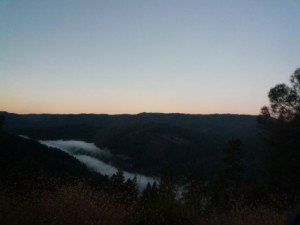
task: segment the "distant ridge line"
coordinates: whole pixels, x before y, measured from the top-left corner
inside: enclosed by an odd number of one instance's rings
[[[0,114],[7,114],[25,116],[74,116],[85,116],[83,115],[92,116],[134,116],[153,115],[166,115],[189,116],[248,116],[255,117],[259,115],[245,114],[223,113],[218,113],[200,114],[180,113],[171,113],[151,112],[143,112],[135,114],[123,113],[119,114],[93,113],[17,113],[4,111],[0,111]]]

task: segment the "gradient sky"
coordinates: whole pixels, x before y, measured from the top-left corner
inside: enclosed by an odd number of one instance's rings
[[[279,83],[287,83],[291,74],[300,66],[300,0],[160,0],[27,0],[0,0],[0,110],[19,113],[107,113],[112,114],[150,112],[175,112],[199,114],[220,113],[257,114],[262,106],[268,103],[267,94],[270,88]]]

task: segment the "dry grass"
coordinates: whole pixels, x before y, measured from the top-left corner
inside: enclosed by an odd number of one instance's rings
[[[8,193],[2,194],[0,198],[0,224],[15,225],[20,224],[27,225],[36,225],[41,224],[50,225],[70,225],[97,224],[103,224],[114,225],[125,224],[125,220],[131,212],[131,208],[115,202],[112,196],[108,196],[102,193],[92,191],[81,184],[73,186],[62,187],[54,191],[35,194],[31,194],[30,198],[26,197],[26,201],[22,198],[13,196]]]
[[[220,214],[218,213],[213,213],[207,217],[205,221],[201,221],[197,224],[202,225],[229,225],[227,224],[234,225],[282,225],[285,219],[286,215],[285,213],[279,213],[272,209],[267,208],[262,206],[263,207],[258,207],[254,208],[250,207],[236,207],[230,210],[229,212]]]
[[[285,213],[280,213],[266,207],[239,207],[237,206],[225,213],[212,212],[203,214],[190,213],[188,208],[182,207],[176,209],[176,212],[171,214],[172,218],[168,218],[161,212],[156,209],[152,215],[144,215],[148,213],[135,203],[128,205],[119,202],[112,195],[108,195],[100,191],[94,192],[83,184],[79,183],[78,184],[67,186],[60,186],[54,190],[31,194],[25,198],[0,189],[0,224],[5,225],[80,225],[126,225],[141,224],[145,225],[150,224],[154,225],[163,224],[221,225],[276,225],[283,224],[285,217]],[[177,220],[180,216],[180,222]]]

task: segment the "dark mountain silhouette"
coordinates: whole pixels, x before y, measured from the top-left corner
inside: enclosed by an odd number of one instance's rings
[[[205,162],[211,168],[215,168],[222,152],[228,140],[233,139],[240,139],[246,147],[244,157],[249,169],[255,163],[254,156],[255,148],[261,144],[256,123],[256,116],[244,115],[232,115],[228,114],[220,115],[216,114],[212,115],[167,114],[157,113],[143,113],[135,115],[110,115],[82,114],[74,115],[34,114],[24,115],[1,112],[0,115],[5,116],[6,120],[4,127],[5,130],[11,133],[25,135],[35,139],[48,139],[53,140],[62,139],[69,140],[67,139],[81,140],[94,143],[101,148],[108,148],[113,154],[125,156],[123,161],[119,158],[112,163],[124,169],[154,175],[158,174],[164,164],[170,162],[175,165],[175,171],[181,173],[185,171],[186,166],[191,160],[199,159]]]

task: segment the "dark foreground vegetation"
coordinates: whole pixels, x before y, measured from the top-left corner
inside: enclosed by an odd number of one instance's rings
[[[231,140],[224,149],[222,164],[213,182],[208,183],[204,175],[205,171],[197,161],[190,163],[188,175],[182,179],[177,179],[174,174],[171,165],[166,165],[162,170],[160,183],[148,184],[141,194],[138,191],[136,179],[126,180],[121,169],[110,178],[91,172],[76,160],[60,150],[48,148],[32,140],[25,139],[1,132],[1,145],[0,158],[1,162],[0,185],[0,223],[9,225],[22,224],[74,224],[146,224],[175,224],[189,225],[198,224],[282,224],[287,212],[292,209],[292,205],[288,205],[270,195],[260,182],[250,182],[243,177],[243,164],[241,158],[243,146],[241,140]]]
[[[0,220],[1,224],[10,225],[17,225],[21,224],[28,225],[52,224],[63,225],[101,224],[114,225],[132,225],[136,224],[145,225],[151,224],[156,225],[179,224],[183,225],[188,224],[202,225],[236,224],[255,225],[259,224],[264,225],[271,225],[282,224],[286,215],[286,211],[279,211],[273,208],[261,205],[260,206],[240,205],[237,203],[229,209],[220,211],[212,209],[208,210],[202,210],[186,203],[181,203],[177,201],[167,202],[160,198],[162,194],[158,194],[155,198],[149,199],[145,199],[145,195],[139,198],[134,199],[126,198],[131,196],[121,192],[110,192],[94,189],[81,182],[76,182],[73,184],[61,184],[62,180],[46,179],[45,184],[48,190],[30,192],[25,195],[21,195],[6,188],[1,186],[0,193]]]
[[[148,186],[139,194],[136,179],[125,179],[121,169],[110,178],[91,172],[70,156],[58,150],[45,147],[34,141],[20,138],[0,130],[0,169],[0,224],[12,225],[17,224],[73,224],[103,224],[112,225],[116,224],[177,225],[262,224],[283,224],[287,216],[300,203],[300,68],[291,76],[291,86],[280,84],[271,89],[269,95],[271,106],[262,108],[261,114],[257,119],[261,135],[266,144],[257,154],[259,158],[256,168],[258,172],[253,179],[245,169],[245,161],[243,157],[245,144],[241,139],[231,139],[223,146],[215,173],[208,172],[202,160],[190,160],[184,175],[179,176],[173,169],[177,162],[176,160],[166,164],[161,168],[160,182],[146,185]],[[4,117],[0,117],[0,123],[3,123]]]

